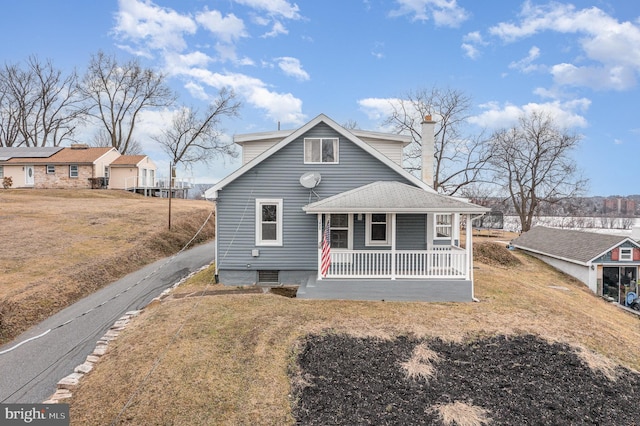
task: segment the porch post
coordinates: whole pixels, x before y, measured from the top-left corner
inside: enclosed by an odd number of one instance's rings
[[[318,212],[317,217],[317,280],[322,280],[321,268],[322,256],[321,244],[322,238],[322,214]]]
[[[468,268],[466,273],[467,277],[466,278],[471,280],[472,300],[475,296],[474,294],[473,259],[473,247],[472,232],[473,234],[472,225],[472,221],[471,214],[466,214],[466,242],[465,246],[467,250],[467,262]]]
[[[396,279],[396,217],[396,213],[392,213],[391,216],[391,279],[394,280]]]

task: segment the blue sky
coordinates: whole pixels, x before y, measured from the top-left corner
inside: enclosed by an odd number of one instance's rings
[[[296,2],[284,0],[99,0],[22,0],[3,4],[1,61],[13,63],[23,61],[30,55],[52,60],[56,67],[83,73],[91,55],[101,49],[125,61],[136,55],[145,65],[167,74],[183,105],[202,106],[223,87],[232,87],[244,104],[239,118],[224,122],[226,137],[241,133],[276,130],[279,121],[282,129],[295,128],[323,112],[339,123],[356,121],[361,129],[379,130],[393,100],[412,90],[435,87],[457,89],[474,99],[470,122],[479,131],[513,126],[519,114],[537,109],[546,109],[562,124],[584,136],[574,159],[589,180],[588,195],[627,195],[640,193],[640,91],[640,2],[588,0],[565,2],[499,0],[303,0]],[[137,135],[147,153],[162,169],[168,169],[168,161],[149,139],[166,122],[172,111],[160,111],[146,114]],[[239,166],[238,160],[226,160],[207,167],[199,167],[192,171],[200,181],[215,182]]]

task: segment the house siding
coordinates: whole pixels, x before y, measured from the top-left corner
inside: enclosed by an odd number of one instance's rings
[[[382,140],[372,139],[362,137],[361,139],[396,163],[401,166],[403,161],[403,145],[396,142],[391,142]]]
[[[312,202],[377,181],[394,180],[412,184],[387,166],[336,132],[328,125],[321,123],[290,143],[243,175],[234,180],[219,192],[217,202],[218,228],[217,232],[218,248],[218,268],[220,281],[226,284],[238,284],[237,279],[250,280],[257,270],[271,270],[290,271],[281,275],[294,277],[303,276],[302,271],[317,271],[318,249],[317,216],[303,213],[302,207]],[[283,199],[283,243],[281,247],[255,246],[255,202],[256,198]],[[303,137],[339,137],[339,164],[304,164]],[[310,171],[321,172],[322,182],[312,191],[301,186],[299,182],[300,175]],[[259,250],[259,256],[252,256],[252,249]]]
[[[84,189],[91,188],[91,183],[89,179],[93,177],[94,167],[90,165],[78,165],[78,177],[70,177],[69,165],[54,164],[55,169],[55,173],[47,174],[47,165],[36,165],[34,168],[34,187],[38,189],[64,189],[62,188]]]

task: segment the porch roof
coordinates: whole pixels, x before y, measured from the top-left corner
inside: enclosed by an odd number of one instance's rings
[[[491,210],[471,203],[461,199],[429,192],[417,187],[394,181],[378,181],[327,198],[304,206],[303,210],[308,214],[329,213],[465,213],[483,214]]]

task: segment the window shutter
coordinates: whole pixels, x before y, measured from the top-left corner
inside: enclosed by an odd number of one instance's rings
[[[640,249],[636,248],[633,248],[633,260],[636,261],[640,261]]]
[[[619,248],[613,248],[611,252],[611,260],[614,261],[618,261],[619,259]]]

